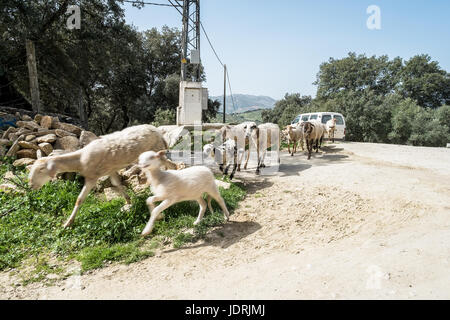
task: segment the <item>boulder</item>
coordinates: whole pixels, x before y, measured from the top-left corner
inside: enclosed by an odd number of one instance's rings
[[[80,135],[80,147],[82,148],[84,147],[92,141],[99,138],[94,133],[89,131],[83,130]]]
[[[24,114],[21,118],[23,121],[33,121],[33,117],[32,119],[29,115]]]
[[[60,122],[59,123],[59,118],[57,117],[52,117],[52,123],[51,128],[53,129],[57,129]]]
[[[17,150],[16,155],[18,159],[25,158],[37,159],[37,153],[35,149],[22,149],[18,151]]]
[[[105,188],[104,190],[104,194],[106,198],[107,201],[109,201],[113,199],[120,198],[121,198],[121,194],[113,189],[114,188]]]
[[[4,179],[14,179],[16,177],[14,173],[11,171],[7,171],[4,176]]]
[[[38,144],[43,143],[51,143],[55,142],[57,138],[55,134],[46,134],[48,135],[41,136],[37,138],[36,139],[36,140]]]
[[[39,148],[36,144],[25,141],[19,141],[18,143],[21,148],[26,149],[31,149],[38,150]]]
[[[3,146],[10,146],[12,145],[12,141],[5,139],[0,139],[0,145]]]
[[[13,127],[9,127],[4,133],[3,132],[2,139],[9,139],[9,135],[12,133],[16,132],[17,130],[17,129]]]
[[[13,162],[13,165],[14,167],[27,166],[34,164],[35,160],[36,159],[26,158],[22,158]]]
[[[36,136],[34,135],[28,135],[25,137],[25,141],[29,142],[36,138]]]
[[[74,151],[79,149],[79,142],[77,138],[73,136],[64,136],[66,137],[58,138],[54,146],[56,150],[57,149],[60,149],[68,151]]]
[[[16,125],[21,128],[25,128],[31,130],[36,130],[40,128],[40,127],[36,122],[32,121],[18,121],[17,120]]]
[[[17,155],[15,154],[19,151],[20,147],[19,142],[23,140],[24,139],[24,135],[21,135],[15,140],[11,147],[6,154],[7,157],[12,157]]]
[[[37,159],[40,159],[46,156],[44,152],[40,149],[39,148],[36,152],[36,155]]]
[[[44,116],[41,118],[40,125],[41,127],[46,129],[50,129],[52,126],[52,117],[50,116]]]
[[[82,129],[74,125],[66,123],[62,123],[60,122],[56,125],[56,129],[59,129],[70,132],[76,135],[76,136],[80,136]]]
[[[15,191],[17,190],[17,186],[13,184],[9,183],[2,183],[4,184],[0,184],[0,191],[6,192],[11,191]]]
[[[36,114],[34,118],[34,121],[39,124],[40,124],[41,120],[43,116],[40,114]]]
[[[76,137],[76,134],[60,129],[56,129],[55,132],[56,136],[61,138],[64,137],[68,136],[72,136]]]
[[[33,135],[37,136],[35,137],[43,136],[49,134],[55,134],[55,130],[50,130],[42,128],[40,130],[39,128],[37,132],[33,132]]]
[[[53,149],[52,145],[49,143],[41,143],[37,146],[41,149],[39,150],[42,150],[44,154],[48,156],[49,155],[52,153]]]

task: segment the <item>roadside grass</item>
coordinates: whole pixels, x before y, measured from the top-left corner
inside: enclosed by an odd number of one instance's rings
[[[101,267],[109,261],[128,263],[139,261],[154,254],[154,248],[171,244],[176,248],[204,237],[210,229],[224,222],[223,215],[218,204],[212,201],[214,211],[213,215],[208,210],[200,224],[194,227],[193,223],[197,217],[199,208],[197,202],[181,202],[163,211],[166,218],[157,222],[151,236],[144,239],[140,234],[148,220],[150,214],[145,201],[150,194],[149,190],[140,193],[128,192],[132,200],[132,208],[125,212],[120,211],[125,202],[122,198],[106,201],[91,193],[83,204],[72,227],[64,229],[62,225],[70,214],[82,186],[82,178],[78,176],[75,181],[59,180],[48,183],[38,190],[21,190],[19,187],[18,192],[0,192],[0,270],[23,268],[23,264],[29,264],[34,267],[31,278],[25,279],[24,283],[42,280],[47,272],[52,272],[41,260],[32,258],[47,254],[54,256],[63,263],[74,259],[80,262],[82,272]],[[229,189],[219,189],[231,213],[246,194],[242,187],[232,183]],[[18,185],[27,185],[25,170],[21,169],[15,172],[19,178]],[[6,171],[11,170],[10,161],[0,164],[0,183]]]

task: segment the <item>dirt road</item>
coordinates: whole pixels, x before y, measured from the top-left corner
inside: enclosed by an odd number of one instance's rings
[[[0,297],[18,299],[126,299],[130,298],[145,299],[320,299],[373,298],[395,299],[450,298],[450,148],[421,148],[379,144],[339,143],[328,145],[308,162],[304,154],[297,154],[293,157],[283,152],[279,171],[274,175],[255,177],[252,171],[238,174],[248,187],[248,195],[233,215],[230,222],[211,233],[206,240],[180,249],[162,249],[156,256],[130,266],[115,265],[81,276],[74,276],[51,287],[34,284],[24,287],[9,287],[9,276],[4,273],[0,275]]]

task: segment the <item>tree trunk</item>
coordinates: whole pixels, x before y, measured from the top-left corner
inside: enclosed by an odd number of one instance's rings
[[[36,59],[34,43],[31,40],[27,39],[26,42],[27,62],[29,75],[30,89],[32,108],[34,112],[39,113],[40,111],[40,99],[38,79]]]

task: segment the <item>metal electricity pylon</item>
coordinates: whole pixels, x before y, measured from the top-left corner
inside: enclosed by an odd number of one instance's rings
[[[200,0],[168,0],[180,13],[182,16],[182,22],[183,26],[182,33],[182,46],[181,69],[181,81],[191,81],[200,82],[200,14]],[[188,79],[187,72],[187,66],[188,62],[194,66],[194,71],[191,79]]]

